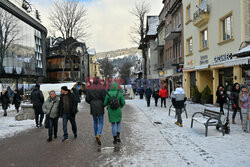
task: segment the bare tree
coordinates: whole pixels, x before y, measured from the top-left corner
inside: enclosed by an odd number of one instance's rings
[[[61,36],[65,39],[72,37],[76,39],[80,39],[83,40],[87,35],[87,31],[88,26],[86,18],[87,16],[87,11],[83,4],[81,4],[79,0],[60,0],[56,1],[55,1],[51,10],[49,18],[51,23],[51,33],[55,36],[56,33],[59,32]]]
[[[18,19],[14,16],[8,12],[0,8],[0,73],[3,69],[3,62],[4,58],[7,53],[7,51],[11,44],[17,40],[18,40],[18,35],[20,31],[20,28],[18,24]]]
[[[146,16],[150,11],[150,5],[147,1],[143,0],[139,1],[140,2],[135,3],[135,7],[129,12],[136,18],[136,22],[135,22],[133,27],[131,27],[131,33],[130,35],[132,42],[138,45],[140,45],[141,51],[142,49],[142,54],[144,61],[144,78],[147,78],[147,62],[146,49],[146,45],[144,41],[145,33],[145,20]]]

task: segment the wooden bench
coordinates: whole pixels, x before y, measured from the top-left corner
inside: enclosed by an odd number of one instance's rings
[[[192,129],[193,125],[193,121],[197,121],[196,122],[204,125],[205,127],[205,136],[207,136],[208,130],[208,126],[212,126],[221,127],[221,128],[223,135],[223,137],[225,133],[222,125],[221,116],[221,112],[218,112],[207,109],[204,109],[204,112],[197,112],[192,115],[191,126]],[[201,114],[202,117],[195,117],[195,115],[198,115],[196,114]]]
[[[169,108],[169,117],[171,112],[171,111],[175,112],[175,119],[177,115],[176,116],[176,112],[175,109],[173,105],[172,104]],[[186,104],[184,104],[184,110],[186,117],[187,119],[188,117],[186,108]]]

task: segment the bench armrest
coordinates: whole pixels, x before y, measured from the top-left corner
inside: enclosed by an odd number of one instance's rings
[[[192,116],[192,120],[193,118],[196,114],[202,114],[200,115],[204,116],[204,113],[200,112],[195,112]]]

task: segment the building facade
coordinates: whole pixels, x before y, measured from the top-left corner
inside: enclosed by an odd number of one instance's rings
[[[85,43],[80,42],[71,37],[65,40],[62,38],[53,39],[51,38],[48,39],[48,54],[46,58],[47,66],[47,82],[53,82],[74,81],[78,81],[82,82],[86,81],[86,78],[89,77],[89,58],[86,50],[86,46]]]
[[[175,89],[175,86],[177,81],[181,81],[182,82],[183,75],[182,74],[182,68],[184,63],[183,44],[184,46],[183,37],[184,37],[183,32],[183,9],[182,0],[164,0],[163,2],[165,10],[165,33],[164,56],[163,60],[162,67],[160,70],[161,77],[165,83],[168,87],[168,91],[171,92]]]
[[[155,41],[157,38],[157,30],[159,23],[159,17],[157,16],[148,16],[147,17],[146,35],[144,41],[146,45],[147,64],[147,79],[157,79],[158,77],[158,73],[156,69],[155,71],[155,64],[158,64],[158,51],[154,49],[157,47],[157,43]]]
[[[1,22],[0,31],[4,33],[0,33],[0,72],[1,78],[11,78],[20,79],[19,83],[32,78],[36,81],[40,77],[44,77],[46,74],[46,67],[45,63],[46,53],[46,39],[47,31],[45,27],[41,24],[40,19],[39,13],[35,10],[31,8],[30,4],[25,1],[20,1],[20,3],[16,3],[16,1],[0,0],[0,18]]]
[[[89,59],[89,77],[97,77],[101,78],[100,70],[99,67],[99,63],[96,58],[96,51],[93,47],[92,49],[88,49]]]
[[[234,55],[239,49],[242,43],[250,40],[249,35],[249,10],[250,2],[247,0],[222,0],[218,1],[200,0],[183,0],[184,26],[184,70],[184,79],[185,91],[188,98],[192,97],[192,87],[196,86],[201,93],[206,86],[210,88],[213,98],[213,103],[216,103],[216,92],[218,85],[223,85],[227,91],[231,91],[234,83],[243,83],[246,73],[249,68],[249,55],[242,58],[238,58]]]

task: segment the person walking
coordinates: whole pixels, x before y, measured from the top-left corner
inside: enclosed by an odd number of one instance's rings
[[[36,127],[42,127],[43,117],[44,119],[44,114],[42,110],[42,106],[44,102],[44,97],[42,91],[40,89],[40,85],[38,84],[36,84],[34,89],[33,90],[31,94],[31,102],[33,105],[34,110],[35,114],[35,119]],[[39,119],[39,115],[40,117],[40,121],[38,121]]]
[[[144,92],[144,88],[142,86],[139,90],[140,99],[143,99]]]
[[[10,98],[9,100],[8,92],[5,90],[4,89],[1,93],[1,96],[2,108],[4,111],[4,115],[2,116],[7,116],[7,109],[10,103]]]
[[[181,82],[177,82],[176,88],[174,92],[173,92],[171,96],[172,96],[172,102],[175,109],[176,110],[177,120],[175,123],[175,124],[181,126],[179,127],[183,127],[181,113],[182,115],[182,111],[184,107],[184,104],[186,100],[186,96],[181,84]]]
[[[117,144],[117,142],[121,143],[120,136],[121,123],[122,117],[122,113],[121,109],[125,104],[124,96],[122,94],[119,89],[117,84],[113,82],[112,82],[110,86],[110,90],[106,95],[104,103],[104,107],[108,105],[108,110],[109,122],[111,123],[112,127],[112,131],[113,137],[114,139],[113,144]]]
[[[150,99],[152,95],[152,91],[150,87],[148,86],[145,91],[146,98],[147,102],[147,107],[150,107]]]
[[[15,105],[15,108],[18,114],[19,111],[19,109],[21,102],[22,98],[19,91],[17,90],[15,90],[14,93],[13,102],[11,103]]]
[[[48,134],[49,138],[46,140],[49,142],[53,141],[52,140],[52,136],[53,130],[54,128],[54,138],[57,138],[58,127],[59,111],[59,100],[60,100],[56,95],[55,91],[53,90],[49,92],[49,96],[45,102],[42,107],[44,114],[48,115],[49,119],[49,123]]]
[[[226,103],[226,99],[227,95],[225,91],[223,86],[221,85],[219,85],[216,92],[217,100],[217,104],[218,102],[220,107],[220,111],[224,116],[224,112],[223,107],[224,103]]]
[[[168,93],[165,85],[163,85],[162,88],[161,90],[160,88],[159,95],[161,98],[161,108],[163,106],[163,102],[164,104],[165,109],[166,107],[166,98],[168,97]]]
[[[239,110],[240,113],[240,117],[242,122],[242,117],[241,110],[239,106],[239,99],[240,87],[239,83],[235,83],[233,87],[232,94],[231,98],[232,102],[233,113],[232,118],[232,124],[236,124],[235,119],[236,115]]]
[[[68,140],[67,123],[69,121],[70,121],[72,128],[72,130],[74,134],[74,138],[77,138],[77,127],[75,119],[75,116],[77,112],[77,100],[74,94],[70,92],[70,90],[66,87],[68,86],[62,86],[61,89],[61,93],[59,105],[59,114],[61,118],[62,116],[63,122],[63,129],[64,135],[62,141],[63,142],[67,140]]]
[[[155,105],[156,107],[158,102],[159,96],[159,91],[157,87],[155,87],[155,89],[153,93],[153,96],[155,100]]]
[[[240,93],[239,95],[240,105],[242,113],[243,118],[242,119],[242,128],[244,132],[250,133],[250,95],[249,91],[245,85],[243,85],[242,84]]]
[[[94,131],[95,138],[99,146],[100,144],[101,146],[101,140],[100,140],[102,132],[103,127],[104,113],[104,103],[106,92],[104,88],[105,87],[97,87],[99,78],[97,76],[94,80],[93,85],[96,85],[92,87],[91,86],[87,89],[85,101],[89,104],[90,104],[90,113],[92,116],[93,117]]]

